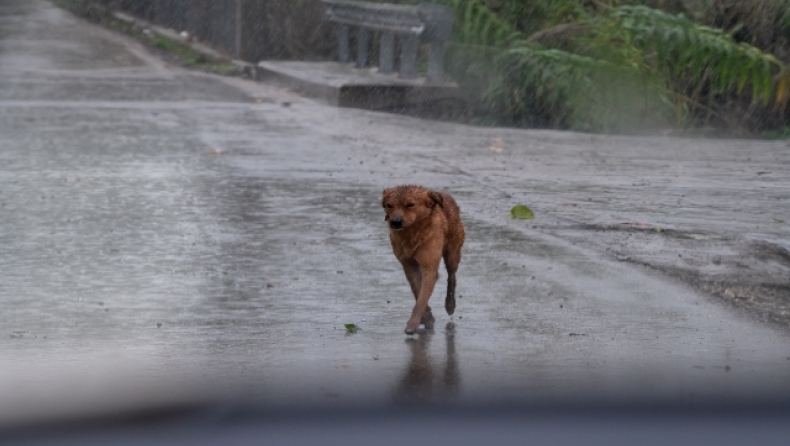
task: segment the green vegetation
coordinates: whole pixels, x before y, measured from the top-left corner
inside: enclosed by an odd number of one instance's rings
[[[790,0],[759,0],[752,2],[698,1],[472,0],[434,0],[456,9],[455,34],[447,57],[450,71],[490,123],[520,126],[562,128],[600,132],[653,132],[707,130],[739,135],[781,130],[788,126],[786,108],[790,93],[790,77],[785,62],[790,54],[787,42],[790,31]]]
[[[236,66],[230,63],[218,62],[212,60],[201,53],[195,51],[188,46],[182,43],[161,36],[153,35],[145,35],[150,43],[156,48],[166,52],[171,56],[177,59],[181,65],[197,68],[222,74],[231,74],[237,71]]]

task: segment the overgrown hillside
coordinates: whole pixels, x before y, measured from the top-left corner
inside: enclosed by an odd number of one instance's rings
[[[786,64],[790,55],[790,0],[757,0],[748,2],[721,0],[588,1],[582,0],[433,0],[456,8],[456,30],[448,56],[450,70],[476,105],[476,113],[489,122],[520,126],[562,128],[600,132],[659,132],[692,130],[740,135],[745,134],[782,135],[788,122],[789,79]]]

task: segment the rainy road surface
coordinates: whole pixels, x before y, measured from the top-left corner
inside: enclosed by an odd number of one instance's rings
[[[620,260],[598,245],[598,232],[579,236],[572,223],[609,224],[637,222],[722,237],[745,234],[787,243],[789,152],[784,142],[728,141],[593,136],[573,133],[478,128],[326,106],[270,85],[185,70],[160,61],[134,41],[84,22],[42,0],[5,0],[0,6],[0,420],[4,424],[39,416],[101,411],[140,404],[220,398],[243,398],[278,406],[519,403],[540,401],[735,402],[787,401],[790,396],[790,330],[755,317],[657,270]],[[402,333],[412,304],[407,283],[390,250],[379,202],[381,189],[400,183],[416,183],[453,193],[461,207],[468,234],[459,275],[459,306],[453,318],[438,312],[436,330],[409,339]],[[509,220],[508,209],[519,202],[531,206],[538,216],[534,221]],[[347,335],[344,323],[356,323],[362,330]]]

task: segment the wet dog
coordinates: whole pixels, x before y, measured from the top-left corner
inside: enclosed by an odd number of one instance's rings
[[[385,221],[389,222],[391,244],[395,256],[400,261],[415,298],[416,302],[405,329],[405,334],[414,334],[422,323],[427,330],[433,328],[435,319],[428,304],[438,277],[439,265],[443,257],[448,274],[447,291],[445,302],[445,309],[449,315],[453,315],[456,305],[455,297],[456,281],[456,274],[461,258],[461,250],[465,237],[464,228],[460,218],[460,211],[454,199],[448,194],[432,191],[413,185],[404,185],[383,190],[382,203],[385,213]]]

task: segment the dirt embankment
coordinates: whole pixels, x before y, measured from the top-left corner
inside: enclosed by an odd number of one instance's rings
[[[561,235],[578,243],[591,245],[617,260],[639,264],[676,278],[748,312],[762,320],[790,328],[790,251],[779,245],[761,240],[718,235],[624,225],[584,225],[568,230],[563,230]]]

